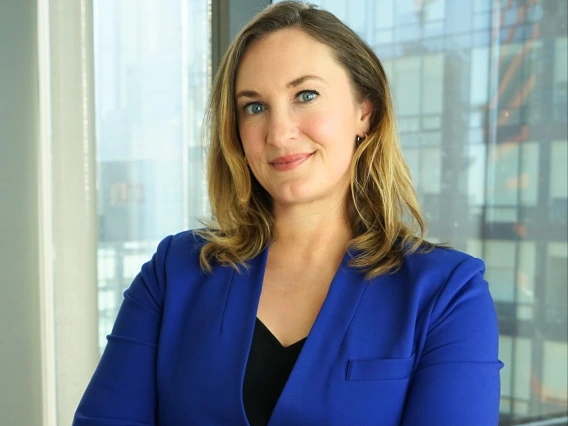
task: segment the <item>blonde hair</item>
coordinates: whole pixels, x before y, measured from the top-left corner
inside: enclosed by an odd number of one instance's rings
[[[349,265],[364,271],[368,279],[400,269],[405,255],[420,250],[430,250],[433,246],[424,240],[425,222],[422,217],[408,168],[403,158],[398,139],[392,101],[386,74],[377,56],[363,40],[331,13],[297,1],[285,1],[267,7],[240,31],[224,56],[214,81],[207,116],[210,132],[207,175],[209,197],[215,222],[195,232],[205,240],[200,255],[201,268],[207,272],[212,270],[211,260],[238,269],[263,251],[275,236],[271,197],[258,182],[247,165],[239,136],[235,106],[235,78],[243,53],[251,42],[281,29],[297,28],[329,47],[338,63],[348,72],[355,94],[359,101],[370,100],[373,106],[370,133],[357,147],[351,165],[351,181],[346,213],[354,237],[347,248],[353,255]]]

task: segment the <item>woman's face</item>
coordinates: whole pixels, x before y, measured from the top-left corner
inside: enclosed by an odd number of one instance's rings
[[[244,54],[237,72],[235,96],[239,133],[248,162],[255,177],[279,206],[285,206],[309,203],[319,203],[332,200],[343,202],[349,186],[349,171],[355,147],[356,137],[368,132],[371,113],[371,103],[367,101],[361,103],[356,100],[346,71],[334,59],[329,48],[298,29],[288,29],[275,32],[250,44]]]

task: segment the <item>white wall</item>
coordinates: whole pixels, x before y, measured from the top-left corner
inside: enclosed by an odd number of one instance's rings
[[[33,426],[42,424],[41,342],[40,333],[39,265],[38,185],[38,82],[36,0],[0,1],[0,424],[14,426]]]

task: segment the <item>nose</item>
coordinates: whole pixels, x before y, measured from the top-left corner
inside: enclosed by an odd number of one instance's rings
[[[286,146],[289,142],[291,140],[295,138],[297,134],[297,125],[290,115],[290,111],[283,109],[272,109],[270,115],[267,136],[267,143],[279,148]]]

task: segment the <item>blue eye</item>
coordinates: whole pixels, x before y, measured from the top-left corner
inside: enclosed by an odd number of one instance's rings
[[[248,104],[244,106],[244,112],[250,115],[255,115],[260,113],[264,111],[264,107],[262,104],[255,102]]]
[[[303,91],[298,94],[298,96],[302,102],[309,102],[314,100],[319,95],[316,91],[310,90],[306,91]]]

